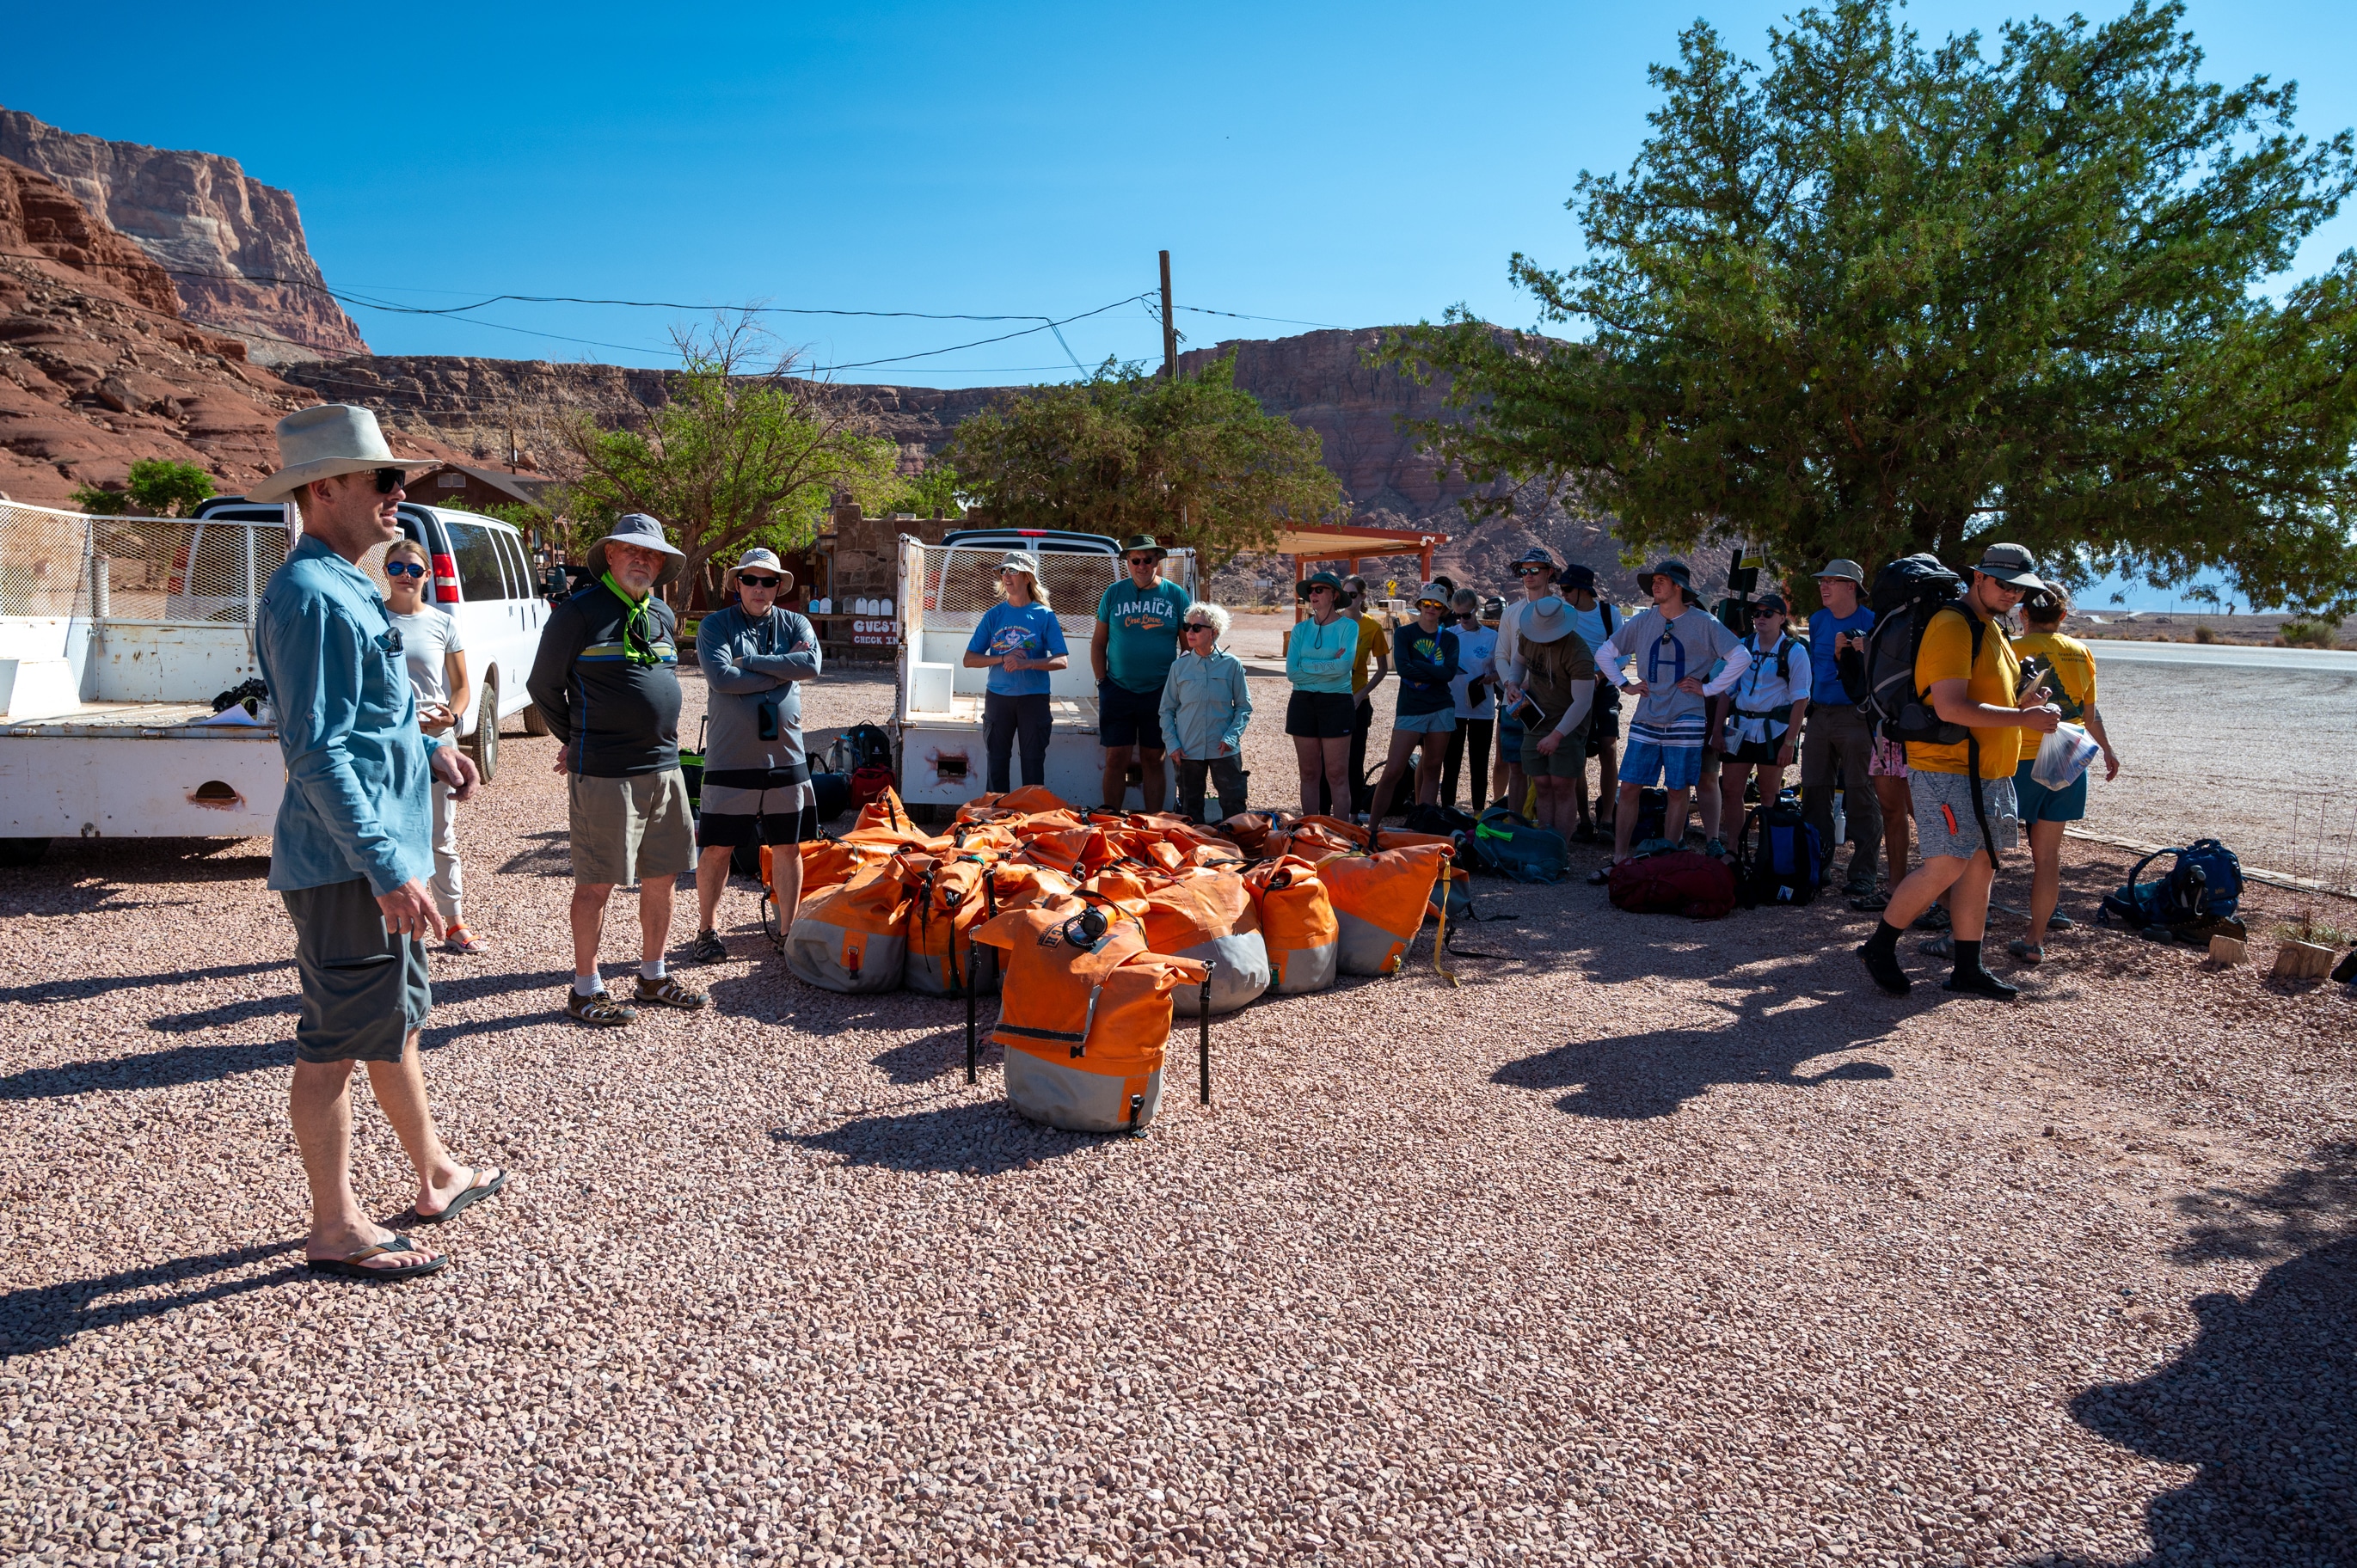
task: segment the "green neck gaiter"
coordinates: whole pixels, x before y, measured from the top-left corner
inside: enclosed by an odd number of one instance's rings
[[[634,598],[617,583],[610,572],[600,575],[603,585],[627,606],[623,639],[626,657],[631,663],[652,666],[660,661],[654,651],[649,607],[652,600],[651,593],[641,598]]]

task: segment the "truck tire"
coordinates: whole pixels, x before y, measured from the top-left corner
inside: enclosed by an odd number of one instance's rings
[[[50,842],[47,837],[0,837],[0,867],[18,868],[34,866],[44,858]]]
[[[553,732],[544,714],[535,703],[527,704],[521,714],[525,734],[534,736],[545,736]]]
[[[499,728],[498,687],[496,675],[487,673],[479,703],[475,731],[466,741],[467,749],[475,762],[481,780],[488,783],[495,777],[499,757]]]

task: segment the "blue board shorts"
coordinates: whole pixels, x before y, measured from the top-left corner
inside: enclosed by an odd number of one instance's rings
[[[2061,790],[2051,790],[2031,778],[2032,762],[2019,763],[2014,781],[2020,822],[2028,824],[2038,822],[2072,822],[2085,819],[2089,774],[2083,770],[2071,785]]]
[[[1691,789],[1700,781],[1703,758],[1702,748],[1698,746],[1668,747],[1652,740],[1638,738],[1632,734],[1626,743],[1617,777],[1621,787],[1652,787],[1658,772],[1662,786],[1671,789]]]

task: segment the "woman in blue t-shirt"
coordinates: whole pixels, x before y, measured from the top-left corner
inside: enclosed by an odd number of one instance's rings
[[[1019,733],[1024,784],[1042,787],[1052,720],[1049,672],[1068,667],[1068,651],[1061,629],[1045,592],[1039,587],[1039,564],[1028,552],[1009,552],[1001,563],[997,588],[1002,601],[985,613],[976,626],[963,661],[965,668],[989,669],[984,708],[984,736],[987,762],[986,789],[1000,794],[1011,789],[1010,757]]]

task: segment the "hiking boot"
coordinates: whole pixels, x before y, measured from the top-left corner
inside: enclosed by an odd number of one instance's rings
[[[608,992],[602,989],[587,997],[568,990],[565,1012],[571,1018],[590,1026],[605,1027],[627,1026],[635,1023],[637,1015],[634,1009],[617,1002]]]
[[[727,950],[716,930],[707,929],[698,932],[688,950],[689,961],[698,963],[714,963],[726,961],[728,955]]]
[[[1879,882],[1875,878],[1869,876],[1863,879],[1853,878],[1846,883],[1843,889],[1844,894],[1852,900],[1868,899],[1879,893]],[[1865,908],[1862,904],[1853,903],[1853,908]]]
[[[1982,968],[1965,975],[1952,975],[1943,985],[1943,990],[1955,993],[1977,996],[1991,1000],[2010,1002],[2019,995],[2019,989]]]
[[[1895,996],[1906,996],[1911,989],[1911,983],[1894,953],[1878,952],[1871,943],[1860,945],[1855,950],[1877,984],[1885,992]]]

